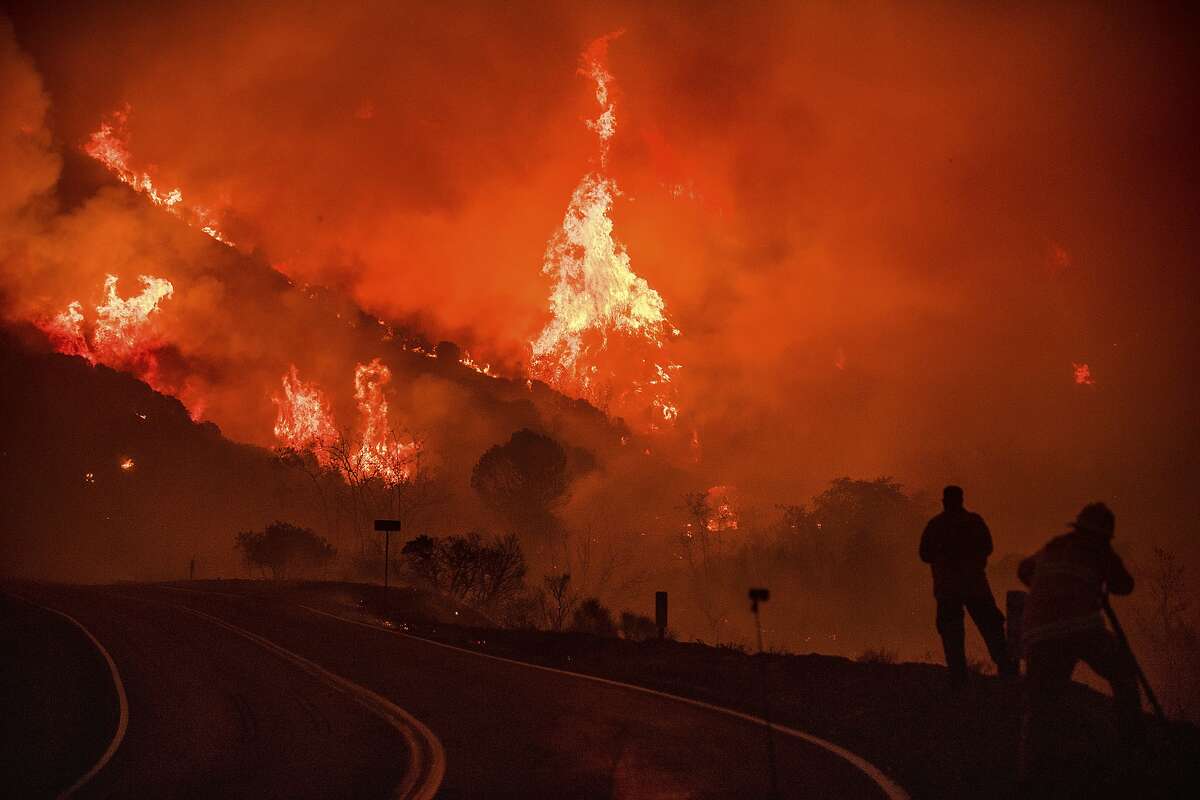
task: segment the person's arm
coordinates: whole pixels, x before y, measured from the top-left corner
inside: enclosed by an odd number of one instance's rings
[[[1129,595],[1134,589],[1134,579],[1124,565],[1119,555],[1110,549],[1108,553],[1108,559],[1105,569],[1104,579],[1108,592],[1115,595]]]
[[[1035,573],[1038,553],[1022,560],[1018,568],[1017,574],[1020,581],[1027,586],[1032,586]]]
[[[922,535],[919,548],[919,556],[922,561],[926,563],[932,563],[935,559],[935,538],[933,521],[931,520],[926,526]]]
[[[978,527],[979,546],[980,550],[979,555],[986,560],[993,552],[993,541],[988,527],[982,517],[978,514],[974,516],[977,521]]]

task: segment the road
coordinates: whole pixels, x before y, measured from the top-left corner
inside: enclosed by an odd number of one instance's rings
[[[394,703],[427,725],[444,747],[446,770],[438,797],[667,798],[766,797],[769,793],[765,735],[761,725],[659,695],[492,659],[326,616],[294,605],[150,586],[95,588],[39,587],[34,600],[77,617],[111,653],[125,682],[130,708],[128,733],[112,761],[85,790],[85,796],[274,797],[385,797],[402,781],[414,747],[370,710],[238,630],[254,634]],[[845,759],[798,738],[775,737],[782,797],[885,797],[875,781]]]

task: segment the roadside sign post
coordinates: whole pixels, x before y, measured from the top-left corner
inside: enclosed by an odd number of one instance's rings
[[[657,591],[655,594],[656,624],[658,629],[658,636],[660,640],[664,640],[668,624],[668,594],[664,591]]]
[[[373,522],[375,531],[384,533],[385,537],[384,570],[384,589],[388,589],[389,583],[390,533],[401,531],[401,521],[396,519],[377,519]]]
[[[758,657],[762,666],[762,711],[767,740],[767,754],[772,800],[778,800],[779,796],[778,774],[770,713],[768,682],[768,659],[764,651],[762,627],[759,612],[760,603],[766,603],[770,598],[770,591],[765,588],[750,588],[748,595],[751,602],[751,610],[755,618],[758,648]]]

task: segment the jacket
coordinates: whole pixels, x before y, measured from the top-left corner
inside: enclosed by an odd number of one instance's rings
[[[1037,643],[1061,638],[1088,631],[1106,629],[1101,612],[1103,591],[1122,596],[1132,592],[1134,582],[1119,556],[1113,550],[1107,536],[1076,530],[1055,538],[1036,554],[1024,560],[1018,568],[1018,578],[1031,589],[1025,603],[1023,622],[1023,642],[1026,649]]]
[[[987,559],[994,549],[989,529],[980,515],[963,509],[946,510],[930,520],[922,536],[919,551],[921,560],[931,565],[932,569],[935,596],[939,598],[974,597],[991,594],[985,571]]]

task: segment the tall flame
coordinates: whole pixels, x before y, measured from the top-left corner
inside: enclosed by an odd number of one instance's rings
[[[282,379],[283,397],[276,396],[272,398],[278,409],[274,433],[284,447],[298,451],[312,451],[321,466],[327,466],[330,460],[329,449],[337,439],[337,432],[332,419],[332,414],[323,392],[313,384],[301,382],[296,366],[292,365]]]
[[[367,477],[377,477],[389,486],[409,479],[417,449],[415,443],[402,444],[391,431],[388,421],[388,405],[383,389],[391,380],[390,370],[377,358],[367,364],[357,364],[355,374],[355,397],[363,422],[360,444],[353,456],[354,465]]]
[[[542,271],[557,278],[549,303],[552,318],[532,344],[531,374],[563,391],[616,411],[648,406],[654,411],[651,427],[674,420],[678,413],[671,384],[673,372],[681,367],[666,360],[661,352],[666,342],[680,333],[668,319],[662,297],[633,271],[628,251],[614,237],[610,212],[615,198],[621,194],[616,181],[599,170],[585,175],[574,191],[562,223],[547,245]],[[609,143],[616,130],[615,106],[611,94],[613,78],[607,67],[607,45],[623,32],[619,31],[596,40],[583,53],[580,72],[594,80],[600,115],[586,123],[598,136],[601,171],[607,166]]]
[[[218,229],[216,219],[207,209],[197,206],[184,206],[182,190],[177,187],[168,191],[160,190],[154,183],[148,172],[135,170],[131,165],[132,157],[127,144],[128,139],[127,126],[131,109],[128,104],[112,113],[89,138],[83,147],[85,153],[102,164],[119,179],[139,193],[143,194],[155,205],[164,209],[218,241],[230,246],[235,245]]]
[[[709,488],[706,493],[705,504],[708,511],[708,516],[705,525],[708,531],[715,532],[738,529],[739,521],[733,497],[734,493],[733,487],[725,485],[718,485]]]

